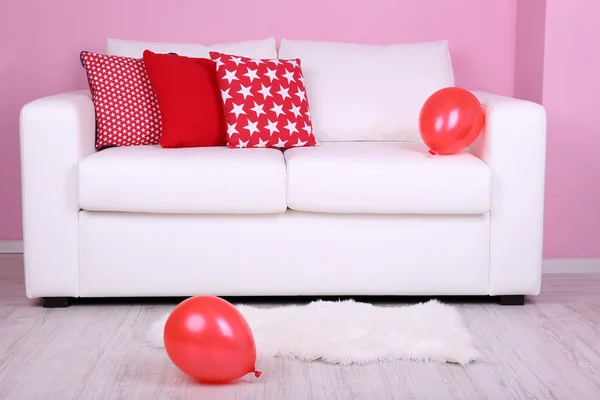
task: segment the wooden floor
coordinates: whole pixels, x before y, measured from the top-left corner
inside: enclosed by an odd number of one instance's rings
[[[545,275],[542,294],[521,307],[503,307],[490,302],[459,304],[459,308],[476,338],[484,360],[466,367],[411,362],[383,363],[366,366],[342,367],[322,364],[274,360],[257,365],[264,373],[259,379],[249,376],[234,384],[214,387],[196,384],[178,372],[171,364],[162,350],[150,348],[143,341],[147,326],[172,306],[164,304],[83,304],[64,309],[44,309],[24,296],[22,258],[18,255],[0,255],[0,399],[20,400],[117,399],[271,399],[275,400],[298,399],[435,399],[571,399],[575,400],[600,399],[600,275]]]

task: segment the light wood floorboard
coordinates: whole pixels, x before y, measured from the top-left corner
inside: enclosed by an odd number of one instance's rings
[[[258,380],[250,375],[235,383],[217,386],[199,385],[180,373],[172,366],[163,350],[148,347],[144,340],[147,327],[174,305],[166,304],[83,304],[64,309],[42,309],[38,302],[25,299],[21,255],[0,255],[0,399],[20,400],[141,399],[270,399],[274,400],[297,399],[432,399],[436,400],[453,399],[571,399],[575,400],[600,399],[600,275],[554,274],[544,276],[542,295],[528,298],[524,307],[503,307],[490,302],[456,304],[477,340],[483,360],[465,367],[447,364],[402,362],[343,367],[318,363],[305,363],[275,359],[257,364],[263,374]]]

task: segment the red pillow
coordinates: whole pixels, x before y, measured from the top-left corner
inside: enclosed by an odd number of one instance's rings
[[[169,54],[157,54],[146,49],[143,54],[143,58],[150,81],[157,97],[162,117],[162,135],[160,139],[160,145],[167,148],[182,147],[223,146],[226,142],[221,96],[217,82],[214,62],[209,59],[187,57]]]
[[[79,56],[86,71],[96,114],[96,147],[100,148],[116,146],[125,146],[158,144],[162,128],[161,115],[156,97],[146,72],[143,60],[126,57],[97,54],[83,51]]]
[[[286,60],[272,59],[254,59],[210,52],[211,59],[216,63],[218,81],[222,94],[223,107],[227,126],[228,147],[268,147],[285,148],[305,146],[312,146],[317,143],[313,134],[308,101],[301,67],[299,59]]]

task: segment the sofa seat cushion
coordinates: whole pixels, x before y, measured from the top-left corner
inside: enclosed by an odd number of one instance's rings
[[[491,187],[491,170],[484,162],[468,152],[450,156],[431,156],[423,144],[407,142],[323,142],[319,147],[290,149],[284,153],[287,165],[287,200],[289,208],[300,211],[339,213],[437,214],[480,214],[490,211]]]
[[[286,169],[282,152],[277,149],[229,149],[225,147],[214,147],[163,149],[157,146],[136,146],[104,149],[83,159],[79,164],[79,204],[82,209],[93,211],[113,211],[159,213],[278,213],[286,210]]]

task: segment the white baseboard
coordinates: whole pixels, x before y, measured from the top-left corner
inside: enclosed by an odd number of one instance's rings
[[[600,273],[600,258],[583,258],[579,259],[543,259],[543,273]]]
[[[24,253],[23,252],[23,242],[19,240],[0,240],[0,254]]]
[[[600,273],[600,258],[582,258],[578,259],[544,259],[542,267],[543,273]],[[0,254],[23,253],[23,243],[19,240],[10,240],[6,241],[0,241]]]

